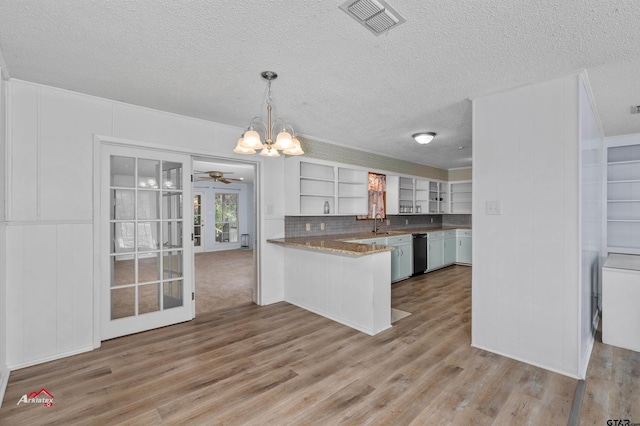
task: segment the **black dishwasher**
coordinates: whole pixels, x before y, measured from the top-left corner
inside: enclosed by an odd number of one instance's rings
[[[428,234],[424,233],[417,233],[413,235],[413,275],[417,275],[422,274],[428,269],[427,256],[427,248]]]

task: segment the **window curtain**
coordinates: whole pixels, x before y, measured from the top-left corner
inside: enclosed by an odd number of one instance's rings
[[[386,210],[385,205],[386,175],[369,172],[368,177],[369,204],[368,213],[369,218],[375,219],[378,214],[384,219]]]

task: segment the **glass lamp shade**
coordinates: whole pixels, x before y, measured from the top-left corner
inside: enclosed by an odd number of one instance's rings
[[[304,154],[304,152],[301,147],[300,141],[296,138],[294,137],[292,140],[292,146],[282,152],[285,154],[288,155],[300,155]]]
[[[240,137],[237,142],[237,144],[233,151],[233,152],[241,154],[255,154],[256,151],[254,149],[243,146],[243,137]]]
[[[289,149],[292,145],[292,138],[291,134],[287,131],[286,130],[282,130],[277,136],[275,145],[276,149],[283,150]]]
[[[411,136],[420,144],[427,144],[433,140],[436,134],[432,132],[424,132],[422,133],[417,133]]]
[[[248,130],[244,135],[242,139],[241,146],[251,149],[259,149],[264,147],[260,140],[260,136],[257,131],[253,130]]]
[[[260,156],[273,157],[279,157],[280,155],[277,150],[273,145],[269,148],[265,146],[260,153]]]

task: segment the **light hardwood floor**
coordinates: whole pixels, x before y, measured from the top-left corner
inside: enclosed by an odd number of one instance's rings
[[[194,321],[104,342],[98,350],[12,372],[0,416],[1,425],[80,424],[131,424],[150,425],[173,424],[333,425],[337,424],[416,425],[566,425],[577,380],[470,347],[470,319],[471,267],[455,266],[392,285],[393,307],[413,313],[374,338],[283,302],[263,307],[247,304],[198,315]],[[596,346],[588,375],[601,381],[588,386],[580,424],[603,424],[602,419],[615,418],[626,413],[636,416],[638,388],[638,354],[601,345]],[[54,395],[54,405],[16,404],[22,395],[45,388]]]

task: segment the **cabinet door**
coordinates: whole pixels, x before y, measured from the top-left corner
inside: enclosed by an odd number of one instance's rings
[[[448,265],[452,264],[456,262],[456,238],[452,236],[444,239],[444,265]]]
[[[406,278],[412,276],[413,264],[412,266],[413,260],[412,255],[411,244],[405,244],[400,247],[401,253],[399,259],[399,278]]]
[[[457,262],[471,264],[472,262],[472,249],[471,251],[472,243],[472,237],[462,236],[457,238],[458,245],[457,246]]]
[[[443,246],[443,239],[442,238],[438,239],[428,239],[428,270],[436,269],[443,266],[444,262],[443,253],[444,255]]]

